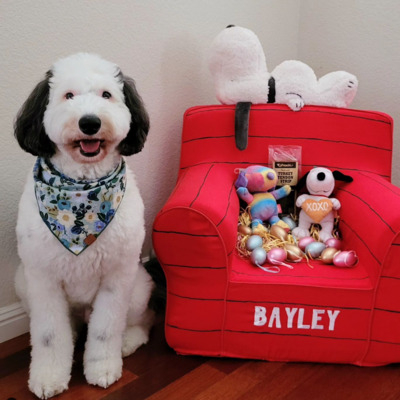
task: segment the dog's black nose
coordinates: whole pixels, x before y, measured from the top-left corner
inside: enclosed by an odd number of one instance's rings
[[[92,135],[96,134],[99,130],[101,126],[101,120],[95,115],[85,115],[79,119],[79,127],[82,132],[87,135]]]
[[[320,182],[321,181],[325,180],[325,173],[321,172],[317,174],[317,178]]]

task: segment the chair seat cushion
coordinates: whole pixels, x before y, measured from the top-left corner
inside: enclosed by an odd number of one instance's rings
[[[232,258],[232,267],[230,273],[230,282],[240,283],[276,285],[285,285],[304,286],[322,288],[334,288],[364,290],[372,290],[373,286],[369,276],[362,263],[362,260],[355,266],[351,268],[342,268],[324,264],[318,260],[303,261],[299,263],[289,263],[293,270],[281,265],[279,273],[272,273],[266,272],[254,265],[247,259],[241,257],[236,253]]]

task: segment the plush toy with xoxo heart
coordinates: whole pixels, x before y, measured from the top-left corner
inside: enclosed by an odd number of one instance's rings
[[[320,240],[324,242],[333,237],[332,233],[334,225],[335,211],[340,209],[341,205],[338,199],[329,197],[333,192],[335,185],[335,180],[347,182],[353,182],[352,177],[345,175],[338,171],[331,171],[325,168],[317,167],[308,172],[299,182],[298,187],[306,185],[309,194],[304,194],[299,196],[296,201],[296,205],[301,208],[299,219],[298,227],[293,229],[292,234],[298,239],[305,237],[310,236],[310,228],[312,224],[318,224],[322,227],[319,233]]]

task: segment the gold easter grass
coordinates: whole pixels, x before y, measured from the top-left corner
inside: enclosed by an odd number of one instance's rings
[[[272,235],[269,231],[270,225],[267,230],[266,228],[257,230],[257,232],[249,235],[248,234],[244,234],[238,231],[237,248],[238,254],[243,258],[250,259],[251,252],[246,247],[246,243],[248,239],[252,234],[256,234],[262,238],[263,242],[262,247],[267,252],[274,248],[285,248],[286,243],[297,246],[297,241],[290,232],[287,236],[287,240],[283,240]],[[247,209],[243,210],[239,216],[238,226],[242,225],[249,228],[251,227],[251,217]],[[321,227],[317,224],[312,224],[310,231],[311,236],[317,241],[320,241],[319,232]],[[339,216],[335,220],[333,235],[335,238],[339,238],[338,226],[339,224]],[[310,256],[303,252],[302,252],[306,261],[308,266],[313,269],[315,267],[310,264],[310,260],[315,260]],[[291,218],[296,222],[296,217],[291,214]],[[317,260],[321,258],[319,257],[314,259]],[[293,261],[287,260],[289,262],[294,263]]]

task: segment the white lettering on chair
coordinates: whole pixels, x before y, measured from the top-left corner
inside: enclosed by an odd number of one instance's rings
[[[336,310],[332,312],[331,310],[327,310],[327,311],[329,318],[329,329],[330,331],[334,331],[335,327],[335,323],[336,319],[340,312],[339,310]]]
[[[283,327],[288,329],[317,330],[325,330],[334,331],[336,322],[341,310],[321,309],[309,309],[293,307],[294,308],[286,307],[283,309],[286,311],[281,313],[281,307],[273,307],[269,316],[269,323],[268,320],[268,311],[266,307],[260,306],[255,306],[254,315],[254,326],[265,326],[268,322],[268,328],[273,328],[280,329]],[[305,323],[305,321],[309,321],[312,323]]]
[[[281,328],[280,314],[280,310],[279,307],[274,307],[271,313],[270,319],[268,327],[273,327],[274,322],[276,326],[276,328]]]
[[[296,313],[298,309],[299,308],[293,308],[291,309],[288,307],[285,308],[287,315],[288,318],[287,323],[287,327],[289,328],[293,328],[293,320]]]
[[[266,308],[264,307],[259,306],[255,306],[254,321],[254,325],[257,326],[261,326],[265,325],[267,321],[266,314]]]

